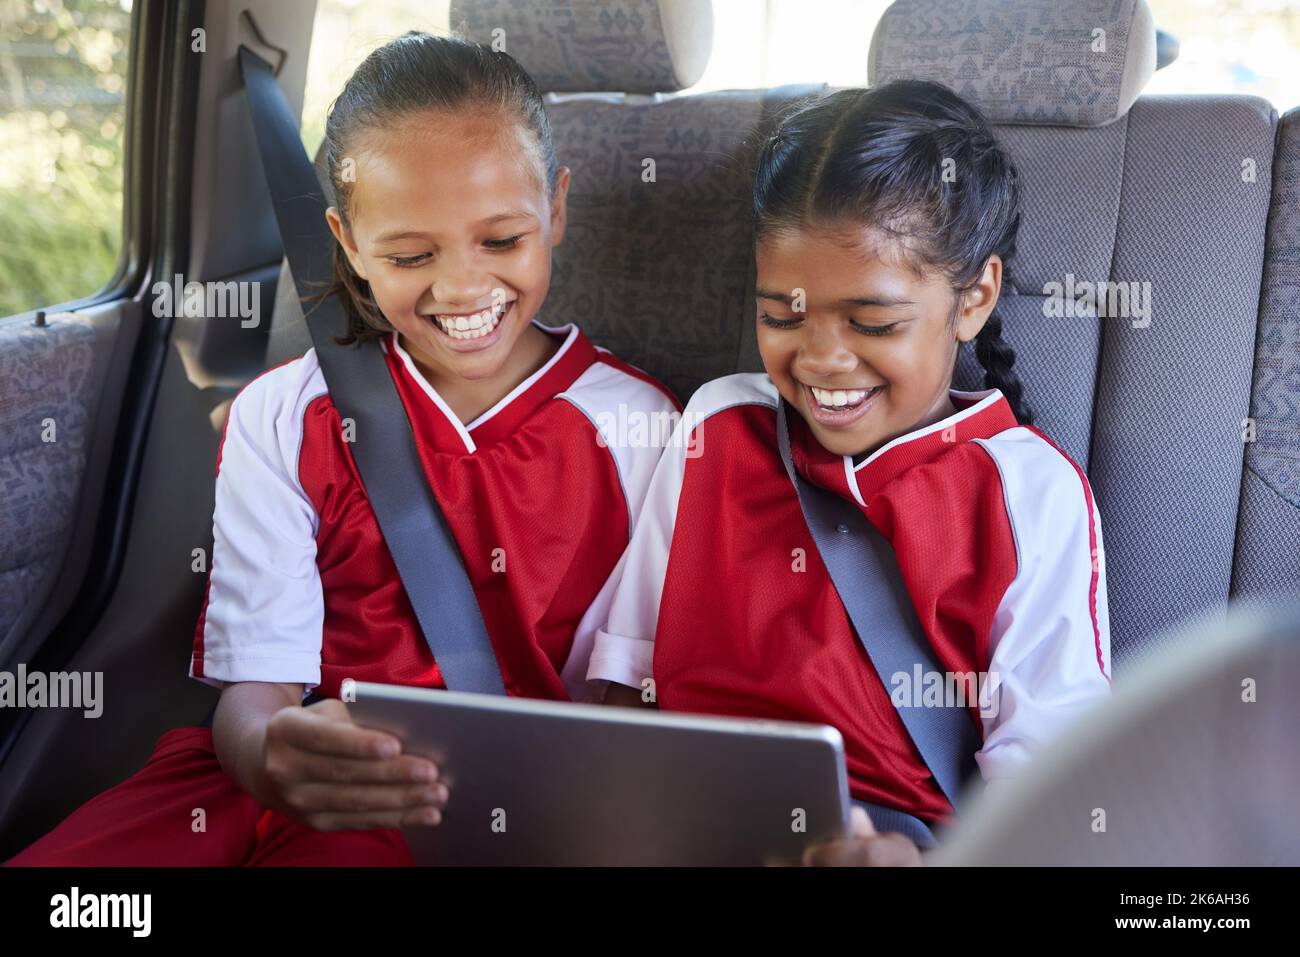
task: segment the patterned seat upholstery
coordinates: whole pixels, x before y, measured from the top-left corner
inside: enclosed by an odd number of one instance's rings
[[[993,119],[1026,180],[1023,226],[1003,308],[1006,337],[1017,348],[1028,397],[1042,425],[1088,470],[1099,504],[1105,536],[1114,657],[1121,664],[1158,645],[1178,622],[1237,597],[1300,593],[1300,325],[1297,321],[1300,245],[1296,204],[1300,157],[1295,110],[1280,121],[1267,101],[1243,96],[1138,96],[1156,61],[1154,27],[1144,0],[1050,4],[1027,0],[898,0],[881,19],[871,46],[870,81],[917,77],[945,82],[981,107]],[[1074,317],[1044,314],[1048,294],[1074,280],[1136,283],[1151,295],[1147,314],[1076,310]],[[978,367],[965,355],[957,378],[968,386],[976,384]]]
[[[0,325],[0,540],[6,545],[0,557],[0,646],[18,629],[20,616],[42,600],[64,557],[86,461],[88,434],[93,418],[96,359],[95,333],[90,323],[70,314],[51,316],[42,328],[20,319]]]
[[[1099,501],[1107,553],[1113,651],[1122,668],[1184,619],[1234,598],[1300,591],[1300,110],[1280,119],[1263,99],[1237,96],[1139,96],[1156,63],[1155,29],[1145,0],[1087,0],[1065,5],[1038,0],[899,0],[884,13],[869,46],[870,83],[913,76],[947,83],[986,112],[1013,155],[1026,183],[1021,233],[1000,308],[1038,424],[1089,472]],[[576,321],[598,342],[662,379],[684,400],[704,381],[730,372],[760,370],[753,329],[750,176],[753,148],[778,110],[824,86],[672,95],[698,78],[712,28],[708,0],[577,0],[561,5],[476,0],[452,4],[452,28],[483,43],[499,37],[545,89],[560,162],[572,168],[569,233],[554,255],[554,277],[542,317],[552,323]],[[1050,309],[1056,289],[1096,281],[1134,284],[1151,308],[1118,315],[1084,304],[1061,316]],[[272,324],[273,361],[305,348],[301,329],[289,347],[274,344],[299,314],[290,298]],[[979,387],[979,366],[963,353],[956,384]]]
[[[1249,425],[1254,427],[1246,451],[1232,589],[1234,596],[1255,598],[1300,592],[1300,108],[1283,115],[1277,137],[1254,363]]]

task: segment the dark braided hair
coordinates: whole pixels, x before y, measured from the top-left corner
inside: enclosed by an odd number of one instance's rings
[[[761,147],[752,191],[756,241],[775,228],[807,228],[814,223],[862,222],[902,240],[909,253],[945,273],[955,292],[954,321],[963,294],[977,284],[991,255],[997,254],[1005,265],[1014,254],[1020,216],[1018,171],[981,113],[943,85],[906,79],[871,89],[846,89],[794,105]],[[984,386],[1001,390],[1020,423],[1031,424],[1033,415],[1023,399],[1023,387],[1013,369],[1015,353],[1002,337],[1002,321],[995,308],[974,340],[974,354],[985,371]],[[944,181],[945,160],[951,160],[957,174],[954,181]]]
[[[345,174],[343,162],[358,149],[358,140],[367,131],[394,127],[412,114],[425,111],[449,112],[461,108],[497,109],[515,118],[531,133],[548,199],[556,186],[558,166],[543,98],[531,77],[510,55],[458,37],[441,37],[412,30],[372,51],[354,72],[329,110],[324,139],[330,181],[343,226],[349,226],[353,183]],[[333,244],[333,284],[325,294],[337,293],[348,320],[347,335],[338,341],[344,344],[379,338],[392,329],[375,302],[368,283],[354,271],[340,243]]]

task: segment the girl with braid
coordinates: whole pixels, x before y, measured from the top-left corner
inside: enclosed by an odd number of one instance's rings
[[[873,89],[845,89],[804,104],[780,121],[760,152],[754,188],[757,336],[766,374],[733,374],[697,391],[654,475],[607,623],[598,631],[587,677],[608,682],[607,702],[655,698],[662,709],[832,724],[842,733],[855,812],[853,837],[811,849],[812,863],[912,863],[954,811],[906,730],[891,688],[877,675],[818,552],[778,447],[778,407],[785,402],[791,461],[804,479],[854,505],[891,545],[906,593],[939,665],[948,675],[985,674],[979,700],[967,709],[981,745],[973,759],[986,782],[1011,777],[1049,740],[1109,693],[1109,638],[1101,523],[1089,484],[1081,469],[1033,424],[996,308],[1019,224],[1019,180],[1013,163],[982,116],[950,90],[932,83],[904,81]],[[986,373],[982,392],[951,388],[961,345],[970,344]],[[910,824],[881,836],[868,821],[871,814]]]

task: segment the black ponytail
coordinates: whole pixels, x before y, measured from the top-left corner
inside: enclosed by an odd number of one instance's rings
[[[1020,184],[1015,165],[980,112],[947,88],[932,82],[905,80],[873,89],[842,89],[812,101],[800,101],[779,122],[760,150],[754,181],[753,202],[756,241],[770,231],[787,228],[804,229],[815,223],[863,222],[902,241],[908,253],[944,271],[958,299],[978,282],[990,257],[997,254],[1005,264],[1013,257],[1020,216]],[[985,371],[985,388],[1000,388],[1020,423],[1033,422],[1014,368],[1015,353],[1002,337],[1002,322],[995,309],[973,343],[975,355]]]

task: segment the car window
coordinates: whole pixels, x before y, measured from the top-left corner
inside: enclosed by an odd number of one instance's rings
[[[304,147],[313,158],[323,139],[325,121],[328,108],[358,64],[373,50],[392,38],[410,30],[420,30],[443,35],[449,31],[449,0],[319,0],[314,22],[308,63],[301,131]]]
[[[121,253],[124,125],[131,0],[0,0],[0,156],[0,265],[0,316],[90,296],[112,279]]]
[[[713,0],[714,38],[712,55],[702,78],[686,92],[769,87],[792,83],[825,82],[835,86],[864,85],[867,81],[867,51],[872,32],[890,0]],[[1300,55],[1300,6],[1288,0],[1147,0],[1157,26],[1176,37],[1181,47],[1177,61],[1155,75],[1143,92],[1162,94],[1211,93],[1252,94],[1267,98],[1281,112],[1300,104],[1300,71],[1289,68]],[[412,28],[444,34],[449,28],[449,1],[389,0],[320,0],[314,25],[303,124],[303,141],[313,156],[323,137],[324,118],[329,104],[357,63],[382,42]]]
[[[825,82],[835,86],[865,85],[867,81],[867,52],[872,32],[891,0],[713,0],[714,26],[713,51],[706,72],[689,92],[735,88],[760,88],[792,83]],[[1157,27],[1175,36],[1181,47],[1176,62],[1157,72],[1142,91],[1147,94],[1246,94],[1266,97],[1281,113],[1300,104],[1300,71],[1293,66],[1300,57],[1300,5],[1291,0],[1147,0]]]
[[[1280,113],[1300,105],[1300,71],[1294,67],[1300,56],[1300,6],[1292,0],[1147,0],[1157,26],[1177,38],[1180,47],[1177,61],[1154,75],[1142,92],[1146,94],[1228,93],[1266,97]]]

